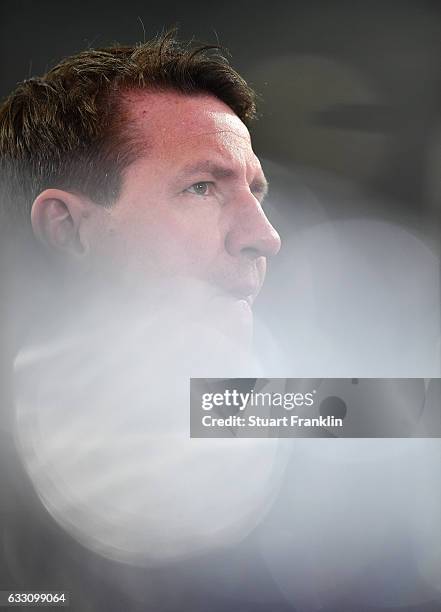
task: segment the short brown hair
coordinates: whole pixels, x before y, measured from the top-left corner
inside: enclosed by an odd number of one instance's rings
[[[21,83],[0,107],[0,183],[2,205],[14,219],[29,220],[30,208],[35,197],[46,188],[55,187],[85,194],[98,204],[109,205],[119,196],[123,170],[141,154],[144,143],[137,142],[133,130],[127,129],[128,118],[117,92],[135,90],[173,90],[189,95],[196,93],[210,93],[224,102],[247,124],[255,115],[255,94],[240,75],[231,67],[218,46],[195,46],[178,43],[175,37],[175,29],[151,41],[133,46],[117,46],[85,51],[65,59],[41,77],[32,78]]]

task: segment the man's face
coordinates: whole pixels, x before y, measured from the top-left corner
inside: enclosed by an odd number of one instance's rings
[[[127,274],[152,282],[173,279],[192,279],[203,282],[216,294],[240,303],[242,308],[252,304],[264,281],[267,257],[276,254],[281,246],[279,236],[266,218],[261,205],[267,186],[259,161],[252,149],[248,130],[230,108],[213,96],[207,95],[188,96],[170,92],[166,93],[126,93],[126,101],[133,123],[130,128],[137,131],[136,138],[147,142],[146,154],[126,169],[121,195],[111,209],[107,209],[100,247],[112,255],[112,260],[122,265]]]

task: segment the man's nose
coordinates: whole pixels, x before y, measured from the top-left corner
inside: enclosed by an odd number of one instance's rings
[[[281,240],[278,233],[271,224],[265,214],[260,203],[253,194],[249,193],[247,196],[235,201],[231,206],[233,211],[230,222],[230,227],[225,239],[225,246],[228,253],[233,256],[246,255],[252,258],[263,256],[267,257],[276,255],[280,249],[281,245]]]

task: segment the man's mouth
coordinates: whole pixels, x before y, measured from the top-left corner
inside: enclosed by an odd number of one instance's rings
[[[246,285],[247,286],[238,287],[230,289],[226,291],[227,295],[238,301],[243,301],[247,303],[251,308],[259,292],[260,288],[256,286]]]

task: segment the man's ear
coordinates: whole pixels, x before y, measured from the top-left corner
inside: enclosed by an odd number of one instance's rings
[[[79,196],[60,189],[47,189],[38,195],[33,204],[31,212],[31,221],[34,234],[44,245],[51,249],[55,249],[78,258],[88,253],[88,245],[83,235],[82,227],[84,219],[88,217],[87,206],[87,201]]]

